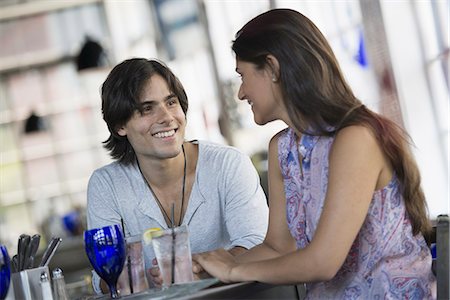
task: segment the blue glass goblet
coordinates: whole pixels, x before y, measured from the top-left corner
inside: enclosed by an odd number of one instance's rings
[[[116,286],[118,278],[123,268],[126,255],[125,244],[123,236],[119,225],[113,225],[84,231],[85,250],[91,264],[99,276],[108,284],[111,296],[112,299],[119,298]]]
[[[10,284],[11,275],[10,262],[10,258],[7,251],[6,247],[4,245],[0,245],[0,299],[2,300],[6,298]]]

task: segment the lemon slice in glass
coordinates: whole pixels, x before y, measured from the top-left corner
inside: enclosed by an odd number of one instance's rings
[[[150,244],[152,240],[152,237],[156,235],[155,234],[157,235],[156,231],[157,232],[163,230],[160,228],[150,228],[146,230],[143,235],[143,239],[145,243],[146,244]]]

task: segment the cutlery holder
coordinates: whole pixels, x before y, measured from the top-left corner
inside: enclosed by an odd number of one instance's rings
[[[47,266],[41,267],[29,269],[11,274],[11,283],[14,293],[14,299],[19,300],[19,299],[28,300],[49,300],[48,295],[44,297],[42,292],[41,275],[44,271],[47,275],[47,278],[51,278],[48,267]]]

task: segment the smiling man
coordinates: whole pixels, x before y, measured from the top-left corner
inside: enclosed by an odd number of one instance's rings
[[[268,210],[264,193],[260,185],[258,175],[249,158],[235,148],[202,141],[185,141],[186,114],[188,107],[188,100],[182,85],[173,73],[163,63],[153,60],[137,58],[124,61],[112,70],[102,87],[102,113],[111,135],[103,144],[116,161],[95,171],[89,180],[87,214],[88,228],[95,228],[123,222],[126,235],[140,235],[146,230],[153,227],[167,228],[187,224],[189,228],[192,253],[203,252],[219,248],[226,248],[233,254],[239,254],[262,242],[267,231]],[[145,247],[146,268],[151,268],[154,255],[150,247]],[[172,208],[174,217],[172,222]]]

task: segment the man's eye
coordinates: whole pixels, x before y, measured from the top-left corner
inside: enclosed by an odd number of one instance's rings
[[[142,112],[145,113],[151,112],[152,110],[152,106],[146,105],[148,106],[143,106],[142,108]]]
[[[170,106],[177,104],[178,102],[176,98],[173,98],[169,100],[168,103]]]

